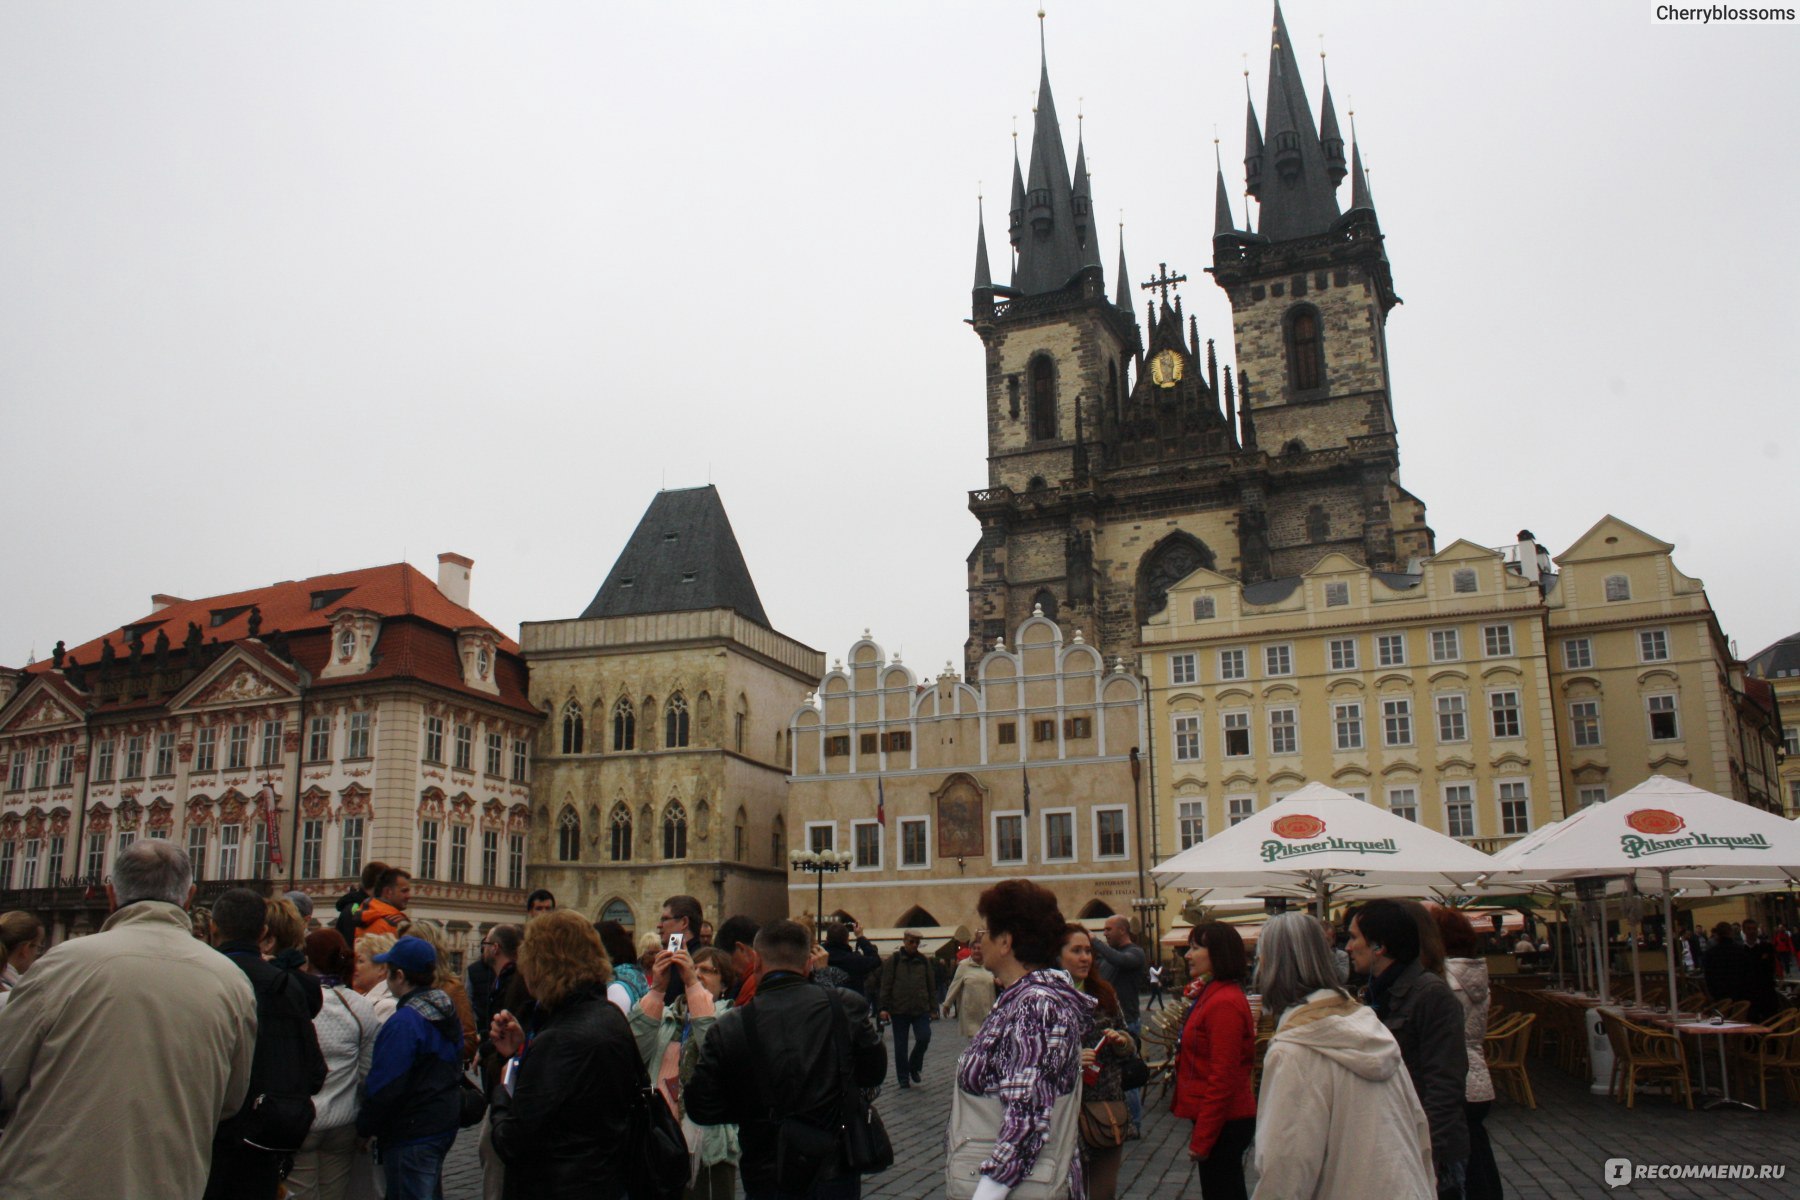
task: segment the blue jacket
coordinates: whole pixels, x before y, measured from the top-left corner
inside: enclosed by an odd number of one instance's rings
[[[454,1136],[460,1127],[461,1025],[449,996],[440,989],[425,989],[408,994],[378,1033],[356,1123],[358,1136],[378,1138],[388,1147]]]

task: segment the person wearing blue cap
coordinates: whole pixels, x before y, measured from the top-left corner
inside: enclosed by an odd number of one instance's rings
[[[384,1023],[376,1040],[357,1123],[358,1136],[377,1138],[378,1157],[385,1175],[387,1200],[430,1200],[440,1193],[443,1160],[458,1132],[461,1112],[459,1059],[463,1033],[450,996],[433,985],[437,955],[429,941],[406,935],[372,961],[387,967],[389,991],[400,1001],[394,1015]]]

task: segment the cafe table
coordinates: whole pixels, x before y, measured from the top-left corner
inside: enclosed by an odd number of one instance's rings
[[[1726,1051],[1726,1040],[1731,1037],[1766,1035],[1774,1031],[1768,1027],[1752,1023],[1701,1018],[1691,1014],[1670,1014],[1629,1010],[1625,1015],[1686,1037],[1700,1038],[1711,1037],[1717,1041],[1721,1075],[1720,1094],[1705,1102],[1702,1107],[1709,1110],[1727,1106],[1755,1110],[1757,1105],[1732,1097],[1730,1090],[1730,1074]],[[1706,1079],[1705,1053],[1697,1047],[1695,1058],[1699,1066],[1702,1092],[1710,1092]]]

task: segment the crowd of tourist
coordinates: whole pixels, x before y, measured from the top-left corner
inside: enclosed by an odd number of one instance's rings
[[[113,911],[99,933],[45,949],[45,928],[31,913],[0,913],[0,1186],[8,1197],[159,1196],[244,1200],[441,1197],[444,1161],[461,1130],[474,1128],[485,1200],[855,1200],[865,1172],[892,1161],[873,1102],[883,1083],[914,1089],[929,1076],[932,1022],[955,1016],[969,1040],[950,1074],[944,1185],[949,1200],[1115,1200],[1129,1143],[1140,1136],[1145,1063],[1140,1026],[1161,974],[1122,917],[1097,932],[1066,920],[1050,890],[1024,878],[999,882],[980,894],[974,934],[934,946],[912,929],[886,957],[851,919],[816,932],[792,921],[729,916],[714,930],[695,897],[671,896],[640,942],[616,921],[591,922],[537,890],[519,923],[490,926],[464,973],[441,926],[411,917],[408,872],[373,862],[333,914],[314,915],[310,897],[228,889],[195,921],[189,860],[168,841],[142,840],[124,851],[107,890]],[[1483,1051],[1490,999],[1485,957],[1501,931],[1481,936],[1458,910],[1378,899],[1351,910],[1339,928],[1298,912],[1269,918],[1252,952],[1234,925],[1206,921],[1191,929],[1169,1100],[1205,1200],[1248,1197],[1247,1167],[1258,1197],[1494,1199],[1503,1189],[1485,1123],[1495,1095]],[[1785,928],[1767,940],[1746,920],[1743,941],[1722,925],[1702,956],[1709,983],[1752,991],[1784,969]]]

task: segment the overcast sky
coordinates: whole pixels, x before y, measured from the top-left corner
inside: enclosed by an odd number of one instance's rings
[[[7,454],[0,662],[15,666],[144,615],[153,591],[195,597],[406,558],[432,575],[439,550],[474,557],[473,607],[501,628],[580,614],[658,487],[717,483],[775,627],[835,657],[865,628],[920,669],[962,658],[967,555],[978,533],[965,493],[986,484],[982,349],[967,325],[978,188],[985,182],[996,276],[1003,277],[1012,126],[1028,134],[1039,55],[1035,3],[135,3],[0,6],[0,446]],[[1794,531],[1800,451],[1794,414],[1800,26],[1656,27],[1652,2],[1292,3],[1284,5],[1316,115],[1322,33],[1341,119],[1353,107],[1400,296],[1388,330],[1405,485],[1425,501],[1439,540],[1501,545],[1526,526],[1558,553],[1608,511],[1674,544],[1745,656],[1800,627]],[[1245,53],[1260,112],[1266,87],[1269,3],[1051,3],[1049,65],[1071,160],[1081,110],[1111,289],[1118,213],[1135,283],[1164,261],[1190,276],[1185,303],[1230,362],[1229,307],[1209,279],[1215,129],[1234,194],[1242,191]]]

